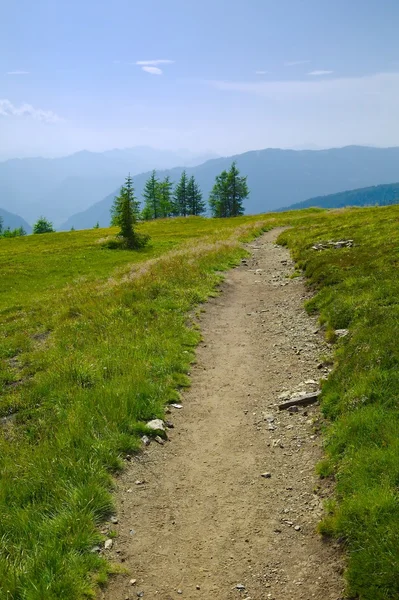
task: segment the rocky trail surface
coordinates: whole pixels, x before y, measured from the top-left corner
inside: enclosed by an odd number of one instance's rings
[[[181,409],[172,408],[169,417],[175,427],[168,431],[169,440],[163,445],[152,442],[141,455],[131,461],[117,481],[117,522],[109,526],[118,533],[106,555],[127,571],[117,574],[99,596],[104,600],[122,600],[140,597],[163,600],[190,599],[239,600],[338,600],[343,597],[342,561],[338,547],[323,541],[316,531],[327,489],[322,489],[313,469],[321,456],[321,439],[317,432],[320,416],[318,404],[281,411],[277,407],[290,392],[316,390],[319,379],[328,372],[320,363],[320,355],[326,350],[315,319],[306,316],[303,304],[308,295],[301,278],[287,278],[294,270],[288,251],[274,244],[280,230],[272,230],[247,246],[252,255],[237,268],[228,273],[219,296],[208,303],[200,320],[203,340],[197,350],[197,361],[191,371],[192,387],[184,394]]]

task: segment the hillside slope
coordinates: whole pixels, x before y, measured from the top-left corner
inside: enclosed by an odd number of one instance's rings
[[[374,206],[376,205],[385,206],[399,203],[399,183],[392,183],[351,190],[325,196],[321,196],[309,199],[303,202],[294,204],[282,210],[294,210],[312,207],[331,208],[340,208],[348,206]]]
[[[383,181],[399,181],[399,148],[378,148],[351,146],[343,148],[315,151],[308,150],[304,151],[269,149],[248,152],[231,157],[214,159],[200,165],[186,169],[188,174],[196,177],[207,199],[216,175],[230,166],[232,160],[236,160],[238,167],[243,174],[247,175],[250,194],[245,206],[247,213],[252,214],[278,209],[296,202],[301,202],[313,197],[341,192],[345,190],[380,184]],[[77,229],[92,227],[98,220],[101,226],[109,226],[109,211],[116,191],[86,210],[73,216],[62,225],[62,229],[69,229],[73,226]],[[150,173],[137,175],[134,179],[137,196],[141,197],[143,186]],[[169,175],[175,183],[181,175],[182,167],[160,172],[159,176]]]
[[[3,222],[3,228],[5,229],[9,227],[11,230],[16,229],[22,226],[27,233],[32,233],[32,228],[23,218],[16,214],[14,214],[1,208],[0,209],[0,216]]]

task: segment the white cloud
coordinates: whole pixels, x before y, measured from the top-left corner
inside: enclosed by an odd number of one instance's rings
[[[288,61],[284,62],[284,66],[289,67],[301,65],[310,63],[310,60],[298,60],[294,61]]]
[[[14,70],[16,71],[11,71],[7,72],[7,75],[28,75],[29,73],[28,71],[20,70]]]
[[[172,60],[166,59],[157,59],[155,60],[146,60],[136,61],[135,65],[136,64],[141,66],[142,65],[151,65],[155,66],[161,64],[172,64],[176,61]]]
[[[39,121],[51,123],[62,121],[62,119],[52,111],[48,111],[34,108],[32,105],[26,103],[17,107],[8,100],[6,99],[0,99],[0,116],[7,117],[29,117]]]
[[[315,76],[321,76],[328,75],[333,73],[333,71],[329,70],[315,70],[310,72],[309,71],[308,75]]]
[[[255,74],[258,75],[264,75],[268,73],[268,71],[260,70],[255,71]]]
[[[142,70],[152,75],[162,75],[163,72],[160,68],[152,66],[142,66]]]

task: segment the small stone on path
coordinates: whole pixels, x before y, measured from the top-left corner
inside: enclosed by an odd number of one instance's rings
[[[264,472],[266,473],[262,473],[261,476],[261,477],[266,478],[266,479],[271,478],[271,473],[269,472]]]
[[[113,545],[113,540],[110,538],[106,540],[104,544],[104,549],[107,550],[111,549]]]

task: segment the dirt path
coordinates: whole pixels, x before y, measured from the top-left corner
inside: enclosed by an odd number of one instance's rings
[[[276,404],[284,390],[314,389],[314,383],[303,384],[310,379],[318,380],[323,373],[317,366],[322,344],[321,336],[315,335],[316,321],[307,316],[302,308],[306,293],[302,280],[285,278],[294,269],[287,250],[274,245],[278,230],[273,230],[249,245],[253,257],[228,274],[221,295],[207,304],[201,322],[204,341],[197,350],[197,363],[192,370],[192,388],[183,397],[183,410],[172,409],[175,428],[169,431],[170,440],[163,447],[153,442],[138,459],[132,461],[117,483],[118,514],[119,524],[111,527],[119,532],[111,551],[113,559],[127,569],[128,574],[117,575],[100,597],[107,600],[134,598],[144,591],[144,598],[170,600],[177,598],[227,600],[297,599],[339,600],[343,595],[342,569],[338,550],[332,544],[324,544],[315,530],[322,508],[322,498],[314,493],[318,481],[314,474],[314,466],[321,456],[320,439],[314,432],[319,408],[309,407],[293,414],[278,411]],[[265,472],[270,472],[271,478],[260,477]],[[143,485],[136,485],[136,480],[145,480]],[[236,585],[246,586],[240,592]]]

